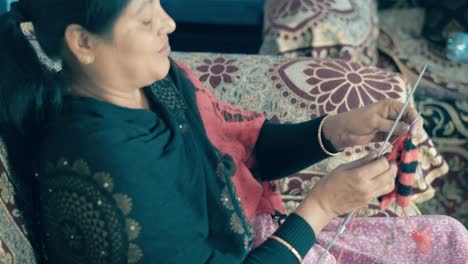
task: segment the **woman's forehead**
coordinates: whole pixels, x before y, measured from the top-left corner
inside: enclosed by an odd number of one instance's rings
[[[143,11],[151,6],[154,0],[131,0],[125,12],[126,13],[130,16],[137,16],[143,12]]]

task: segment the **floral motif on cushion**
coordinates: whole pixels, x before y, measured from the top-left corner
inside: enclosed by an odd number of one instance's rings
[[[261,54],[282,54],[290,57],[309,56],[316,58],[322,58],[329,57],[338,58],[375,65],[377,61],[377,52],[376,41],[378,36],[377,15],[375,0],[358,1],[354,0],[323,0],[319,1],[305,0],[267,0],[265,9],[264,30],[264,41],[260,50]]]
[[[209,58],[203,60],[203,65],[196,67],[197,70],[203,73],[200,77],[200,80],[204,82],[208,80],[212,87],[216,89],[222,83],[230,84],[240,78],[239,74],[238,76],[239,68],[235,65],[236,59],[227,60],[222,57],[218,57],[213,59],[207,59]]]
[[[394,10],[387,10],[380,12],[380,26],[381,30],[378,42],[379,49],[390,57],[396,64],[403,75],[412,82],[416,80],[424,64],[428,63],[430,67],[424,76],[422,84],[416,93],[422,95],[429,95],[438,97],[459,98],[468,98],[468,64],[450,61],[446,57],[443,48],[432,44],[428,40],[422,36],[422,31],[425,15],[423,9],[396,9]]]
[[[390,72],[386,72],[377,68],[368,67],[358,63],[348,63],[342,60],[323,60],[295,59],[286,63],[273,65],[269,72],[270,79],[275,83],[274,86],[282,96],[288,98],[291,104],[299,104],[302,108],[306,108],[310,109],[310,117],[313,118],[326,114],[331,114],[345,112],[375,102],[388,98],[400,99],[405,97],[406,91],[401,87],[406,87],[406,82],[396,74]]]

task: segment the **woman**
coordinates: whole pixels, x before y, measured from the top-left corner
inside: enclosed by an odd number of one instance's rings
[[[300,170],[346,147],[381,140],[402,108],[402,104],[395,101],[385,101],[343,114],[320,118],[296,125],[277,125],[266,122],[262,115],[243,111],[215,99],[185,66],[170,60],[169,34],[175,30],[175,22],[164,12],[159,0],[54,0],[36,0],[13,5],[12,11],[1,19],[1,43],[12,53],[2,54],[2,64],[9,64],[2,76],[1,90],[3,101],[1,115],[2,132],[9,138],[22,138],[8,145],[10,150],[24,142],[41,142],[36,151],[14,155],[18,160],[30,156],[35,161],[31,168],[15,166],[21,175],[35,175],[39,186],[41,229],[47,263],[293,263],[300,262],[316,242],[316,237],[333,218],[367,204],[370,200],[393,190],[397,168],[395,163],[371,155],[363,159],[339,167],[333,171],[314,188],[296,211],[287,218],[270,239],[253,249],[253,233],[249,221],[255,221],[274,211],[278,196],[259,183],[278,179]],[[62,62],[63,70],[56,74],[44,68],[21,33],[19,23],[31,21],[42,49],[49,57]],[[416,109],[408,108],[395,134],[407,133],[416,117]],[[419,120],[411,133],[418,134],[422,124]],[[461,226],[452,220],[449,226]],[[445,231],[444,238],[455,233]],[[278,153],[287,153],[287,157],[279,157]],[[456,254],[467,252],[459,249]]]

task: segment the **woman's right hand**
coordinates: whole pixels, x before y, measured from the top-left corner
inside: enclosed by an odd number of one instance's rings
[[[388,193],[394,189],[395,185],[395,179],[397,172],[397,166],[395,162],[389,162],[385,157],[375,158],[377,154],[372,152],[368,156],[350,163],[341,165],[327,175],[318,182],[303,201],[296,211],[296,213],[305,219],[312,227],[317,235],[325,225],[329,223],[336,216],[345,214],[357,208],[365,206],[375,198]]]

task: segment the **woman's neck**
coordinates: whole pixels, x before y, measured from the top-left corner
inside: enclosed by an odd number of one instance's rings
[[[146,109],[150,110],[150,105],[148,100],[142,88],[134,88],[126,90],[115,88],[100,86],[90,83],[81,82],[72,85],[71,93],[78,96],[89,97],[123,107],[133,109]]]

